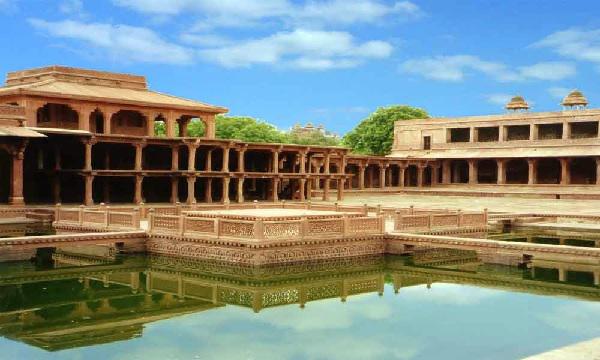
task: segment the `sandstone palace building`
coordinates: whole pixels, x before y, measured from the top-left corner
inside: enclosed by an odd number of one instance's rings
[[[600,110],[585,110],[587,102],[581,93],[573,92],[564,101],[565,111],[531,114],[524,99],[517,97],[506,107],[512,112],[502,115],[448,119],[437,118],[396,122],[392,155],[385,157],[352,155],[347,148],[301,145],[251,143],[215,138],[215,116],[227,112],[226,108],[152,91],[142,76],[52,66],[8,73],[5,85],[0,90],[0,202],[11,205],[69,203],[88,205],[106,203],[222,202],[256,200],[305,200],[317,196],[327,201],[333,193],[341,201],[345,191],[398,191],[410,187],[419,188],[458,184],[469,186],[480,184],[522,184],[533,187],[543,184],[566,186],[573,184],[594,185],[600,181],[598,160],[600,153],[599,126]],[[203,121],[205,132],[202,137],[188,137],[188,126],[195,121]],[[155,125],[162,122],[167,133],[159,136],[155,132]]]

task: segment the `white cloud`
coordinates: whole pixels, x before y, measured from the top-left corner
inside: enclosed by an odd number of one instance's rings
[[[587,61],[600,64],[600,29],[586,31],[579,29],[570,29],[566,30],[560,31],[551,34],[543,39],[533,44],[534,47],[547,48],[562,56],[576,60]]]
[[[59,3],[59,11],[65,14],[73,15],[82,16],[85,14],[83,7],[83,4],[81,0],[64,0]]]
[[[503,94],[500,93],[496,94],[489,94],[485,96],[487,102],[498,105],[502,105],[503,106],[507,104],[513,96],[514,95],[508,94]]]
[[[548,93],[553,97],[559,99],[563,99],[572,89],[567,88],[563,87],[551,87],[547,89]]]
[[[528,66],[520,67],[519,70],[523,77],[544,80],[560,80],[576,75],[576,69],[574,65],[570,63],[560,62],[543,62]]]
[[[543,62],[528,66],[521,67],[516,70],[511,69],[506,65],[502,63],[483,60],[476,56],[468,55],[455,55],[451,56],[446,56],[428,57],[408,60],[401,64],[400,68],[403,72],[422,76],[434,80],[456,82],[463,81],[467,76],[479,73],[489,76],[495,80],[501,82],[509,82],[522,81],[527,79],[550,80],[560,80],[574,75],[576,72],[575,66],[569,63],[559,62]]]
[[[47,35],[53,37],[77,40],[87,44],[91,50],[97,51],[101,54],[110,56],[116,60],[141,62],[175,64],[185,64],[193,61],[193,52],[189,49],[167,41],[150,29],[125,25],[114,25],[102,23],[85,23],[77,21],[68,20],[52,22],[39,19],[29,19],[30,24]]]
[[[301,26],[308,24],[324,24],[328,25],[337,24],[345,25],[359,23],[373,23],[385,17],[395,16],[395,18],[415,18],[421,16],[422,12],[417,5],[409,1],[400,1],[389,5],[379,0],[351,0],[307,1],[298,4],[288,0],[273,0],[269,1],[257,0],[222,0],[218,1],[204,0],[182,0],[166,2],[159,0],[112,0],[116,5],[128,8],[143,13],[161,16],[173,16],[183,14],[197,14],[202,18],[195,27],[196,30],[217,27],[235,27],[253,25],[257,25],[264,21],[272,19],[281,23],[293,22]]]
[[[358,65],[367,59],[386,58],[392,53],[392,47],[389,43],[382,41],[369,41],[362,43],[357,43],[351,34],[345,32],[299,29],[289,32],[279,32],[264,38],[243,41],[236,44],[201,50],[201,54],[207,59],[228,67],[243,67],[255,64],[266,64],[305,69],[318,70],[353,67]]]
[[[414,59],[406,61],[401,65],[401,70],[407,73],[419,75],[429,79],[455,82],[462,81],[468,73],[473,72],[483,73],[492,77],[496,80],[504,82],[519,80],[519,75],[515,72],[508,69],[504,64],[482,60],[476,56],[466,55],[455,55],[453,56],[442,56]]]

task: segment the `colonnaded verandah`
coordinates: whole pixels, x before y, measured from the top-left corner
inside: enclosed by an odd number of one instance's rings
[[[600,110],[586,109],[587,100],[581,92],[575,90],[564,99],[562,111],[529,113],[527,102],[519,96],[513,98],[502,115],[421,119],[395,122],[393,150],[388,157],[356,155],[342,147],[311,146],[253,143],[215,138],[215,115],[228,112],[226,108],[149,90],[143,76],[55,66],[9,72],[4,86],[0,88],[0,202],[16,206],[39,204],[158,203],[241,202],[255,200],[306,200],[315,197],[329,200],[333,192],[340,201],[346,192],[426,191],[445,194],[452,191],[479,192],[494,184],[494,191],[501,192],[511,184],[521,184],[533,192],[553,196],[576,184],[575,190],[563,196],[598,197],[594,188],[600,182],[600,145],[599,132]],[[205,135],[199,138],[187,136],[187,127],[192,119],[200,119],[205,125]],[[166,136],[155,136],[154,129],[157,122],[165,123]],[[540,185],[553,185],[550,191]]]

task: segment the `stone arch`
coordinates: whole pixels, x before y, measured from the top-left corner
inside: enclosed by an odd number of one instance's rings
[[[506,184],[527,184],[529,175],[529,167],[528,163],[526,159],[514,159],[507,162],[506,167]]]
[[[560,184],[561,178],[561,165],[559,160],[554,158],[542,158],[537,161],[536,166],[537,179],[536,182],[540,184]]]
[[[577,158],[572,158],[569,165],[570,180],[570,184],[596,184],[596,159],[589,157],[579,157]]]
[[[121,110],[112,115],[111,120],[111,134],[116,134],[140,136],[146,136],[146,129],[147,119],[141,112],[134,110]]]
[[[96,133],[103,134],[104,132],[104,115],[100,110],[96,108],[91,114],[90,112],[89,121],[89,128],[92,133]]]
[[[75,129],[79,129],[79,114],[70,106],[66,104],[54,103],[46,103],[46,104],[37,109],[36,115],[37,119],[37,126],[40,127],[54,128]]]
[[[167,133],[167,122],[165,116],[162,114],[158,114],[154,120],[154,133],[153,131],[154,136],[162,137],[166,137]]]
[[[477,178],[478,183],[485,184],[493,184],[497,183],[498,177],[498,168],[496,160],[490,159],[482,159],[484,160],[479,160],[477,165],[478,169],[477,174],[478,180]]]

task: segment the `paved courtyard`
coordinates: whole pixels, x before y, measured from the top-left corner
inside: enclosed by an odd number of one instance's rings
[[[539,199],[512,197],[484,197],[446,196],[393,194],[364,194],[358,195],[348,194],[343,202],[345,204],[364,204],[375,205],[379,204],[386,206],[407,207],[411,205],[421,208],[448,209],[481,210],[486,208],[490,211],[506,212],[537,213],[591,214],[600,214],[600,200]]]

